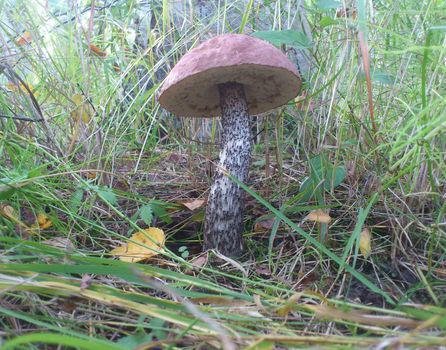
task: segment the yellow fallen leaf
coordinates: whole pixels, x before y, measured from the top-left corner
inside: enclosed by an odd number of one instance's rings
[[[87,172],[86,175],[87,179],[94,180],[92,179],[96,179],[98,174],[96,173],[98,172],[90,171],[92,172]]]
[[[52,226],[53,224],[49,218],[45,213],[39,213],[37,217],[37,223],[40,229],[46,229]]]
[[[7,82],[5,85],[5,86],[9,91],[13,91],[16,92],[20,90],[26,93],[28,93],[28,89],[32,92],[34,91],[34,87],[29,83],[27,83],[23,84],[23,83],[16,84],[12,82]],[[25,85],[25,84],[26,84],[26,88]]]
[[[318,209],[310,212],[305,218],[306,220],[320,223],[324,223],[327,224],[331,222],[331,218],[327,213],[320,209]]]
[[[162,252],[165,242],[165,236],[163,230],[153,227],[151,227],[133,234],[130,238],[129,242],[121,246],[114,249],[110,252],[113,255],[119,256],[120,260],[127,262],[136,262],[145,260]]]
[[[84,105],[82,108],[82,119],[85,124],[87,124],[89,123],[91,119],[91,114],[92,116],[93,112],[91,109],[91,106],[87,105]]]
[[[71,117],[77,122],[82,118],[83,122],[87,124],[91,121],[91,117],[94,113],[93,109],[90,104],[86,102],[83,95],[79,94],[74,94],[71,99],[73,103],[77,106],[74,110],[70,112]]]
[[[366,258],[370,255],[371,251],[371,234],[370,229],[366,228],[360,233],[359,248],[360,250],[362,255]]]
[[[18,87],[15,83],[9,82],[8,81],[5,85],[6,88],[10,91],[18,91]]]
[[[74,94],[71,99],[72,99],[73,102],[78,106],[79,106],[83,103],[84,99],[82,95],[80,94]]]
[[[52,226],[53,224],[51,220],[49,218],[45,213],[39,213],[37,216],[35,224],[34,222],[30,227],[26,227],[26,231],[31,235],[39,234],[39,230],[43,230],[48,228]]]
[[[17,39],[16,42],[19,46],[22,46],[31,42],[32,40],[32,36],[30,32],[29,31],[25,31],[22,35],[22,36]]]

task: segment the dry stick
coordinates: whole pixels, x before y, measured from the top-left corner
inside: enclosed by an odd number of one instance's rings
[[[366,77],[366,81],[368,100],[369,110],[371,123],[372,125],[373,135],[372,139],[375,145],[379,144],[378,143],[377,136],[378,131],[374,115],[374,107],[372,91],[372,86],[370,72],[370,65],[368,47],[367,43],[365,39],[364,34],[360,29],[358,32],[359,43],[361,54],[363,61],[364,70]],[[382,162],[381,158],[378,153],[376,156],[376,160],[379,166],[381,166]]]
[[[24,116],[20,114],[15,114],[8,106],[7,108],[13,113],[14,113],[14,116],[2,115],[0,115],[0,118],[10,119],[23,121],[34,122],[41,122],[44,120],[40,119],[36,119]]]
[[[372,88],[370,72],[370,64],[369,59],[368,46],[365,40],[363,32],[359,30],[358,35],[360,48],[363,60],[363,64],[366,77],[367,92],[368,96],[369,111],[373,130],[374,134],[374,140],[376,144],[377,127],[375,122],[374,113],[374,108],[372,92]]]

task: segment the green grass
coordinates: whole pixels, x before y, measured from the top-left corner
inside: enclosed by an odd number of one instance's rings
[[[208,2],[134,1],[78,2],[0,0],[0,40],[3,54],[0,60],[0,342],[2,349],[152,349],[266,349],[297,348],[356,349],[400,346],[405,349],[446,347],[446,230],[446,65],[446,7],[443,1],[356,2],[347,13],[334,1],[290,1],[230,1]],[[237,260],[201,253],[203,209],[187,210],[180,201],[206,198],[218,153],[219,120],[184,119],[170,115],[158,105],[156,95],[164,77],[182,55],[202,40],[227,32],[254,34],[284,43],[281,47],[300,68],[304,84],[299,101],[253,119],[256,137],[249,184],[239,184],[247,191],[246,254]],[[118,261],[108,253],[137,231],[150,225],[164,229],[167,239],[165,252],[144,263],[131,264]],[[333,218],[329,225],[305,221],[309,211],[322,208]],[[359,246],[361,233],[366,227],[372,234],[371,255],[365,259]],[[29,230],[41,213],[46,213],[52,224],[51,228]],[[18,40],[28,31],[33,41],[21,45]],[[95,55],[89,44],[93,44],[102,51]],[[76,103],[76,93],[83,97],[83,104]],[[4,213],[11,208],[17,213],[11,217]]]

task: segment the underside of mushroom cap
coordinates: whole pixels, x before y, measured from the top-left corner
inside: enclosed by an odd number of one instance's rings
[[[221,115],[218,84],[231,82],[243,84],[248,106],[249,114],[253,115],[268,111],[284,104],[296,96],[300,88],[301,82],[299,75],[295,67],[281,51],[272,45],[262,40],[244,34],[225,34],[213,38],[201,44],[184,55],[171,71],[165,80],[159,96],[159,101],[162,107],[177,115],[193,117],[212,117]]]

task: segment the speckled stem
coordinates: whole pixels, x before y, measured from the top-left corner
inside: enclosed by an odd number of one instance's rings
[[[234,83],[219,84],[220,100],[222,115],[222,141],[219,164],[214,177],[214,181],[209,194],[206,211],[204,238],[204,250],[215,249],[227,256],[237,256],[241,254],[243,249],[243,242],[242,238],[243,226],[244,200],[245,192],[224,173],[228,172],[243,182],[247,182],[251,153],[251,131],[247,105],[243,85]]]

